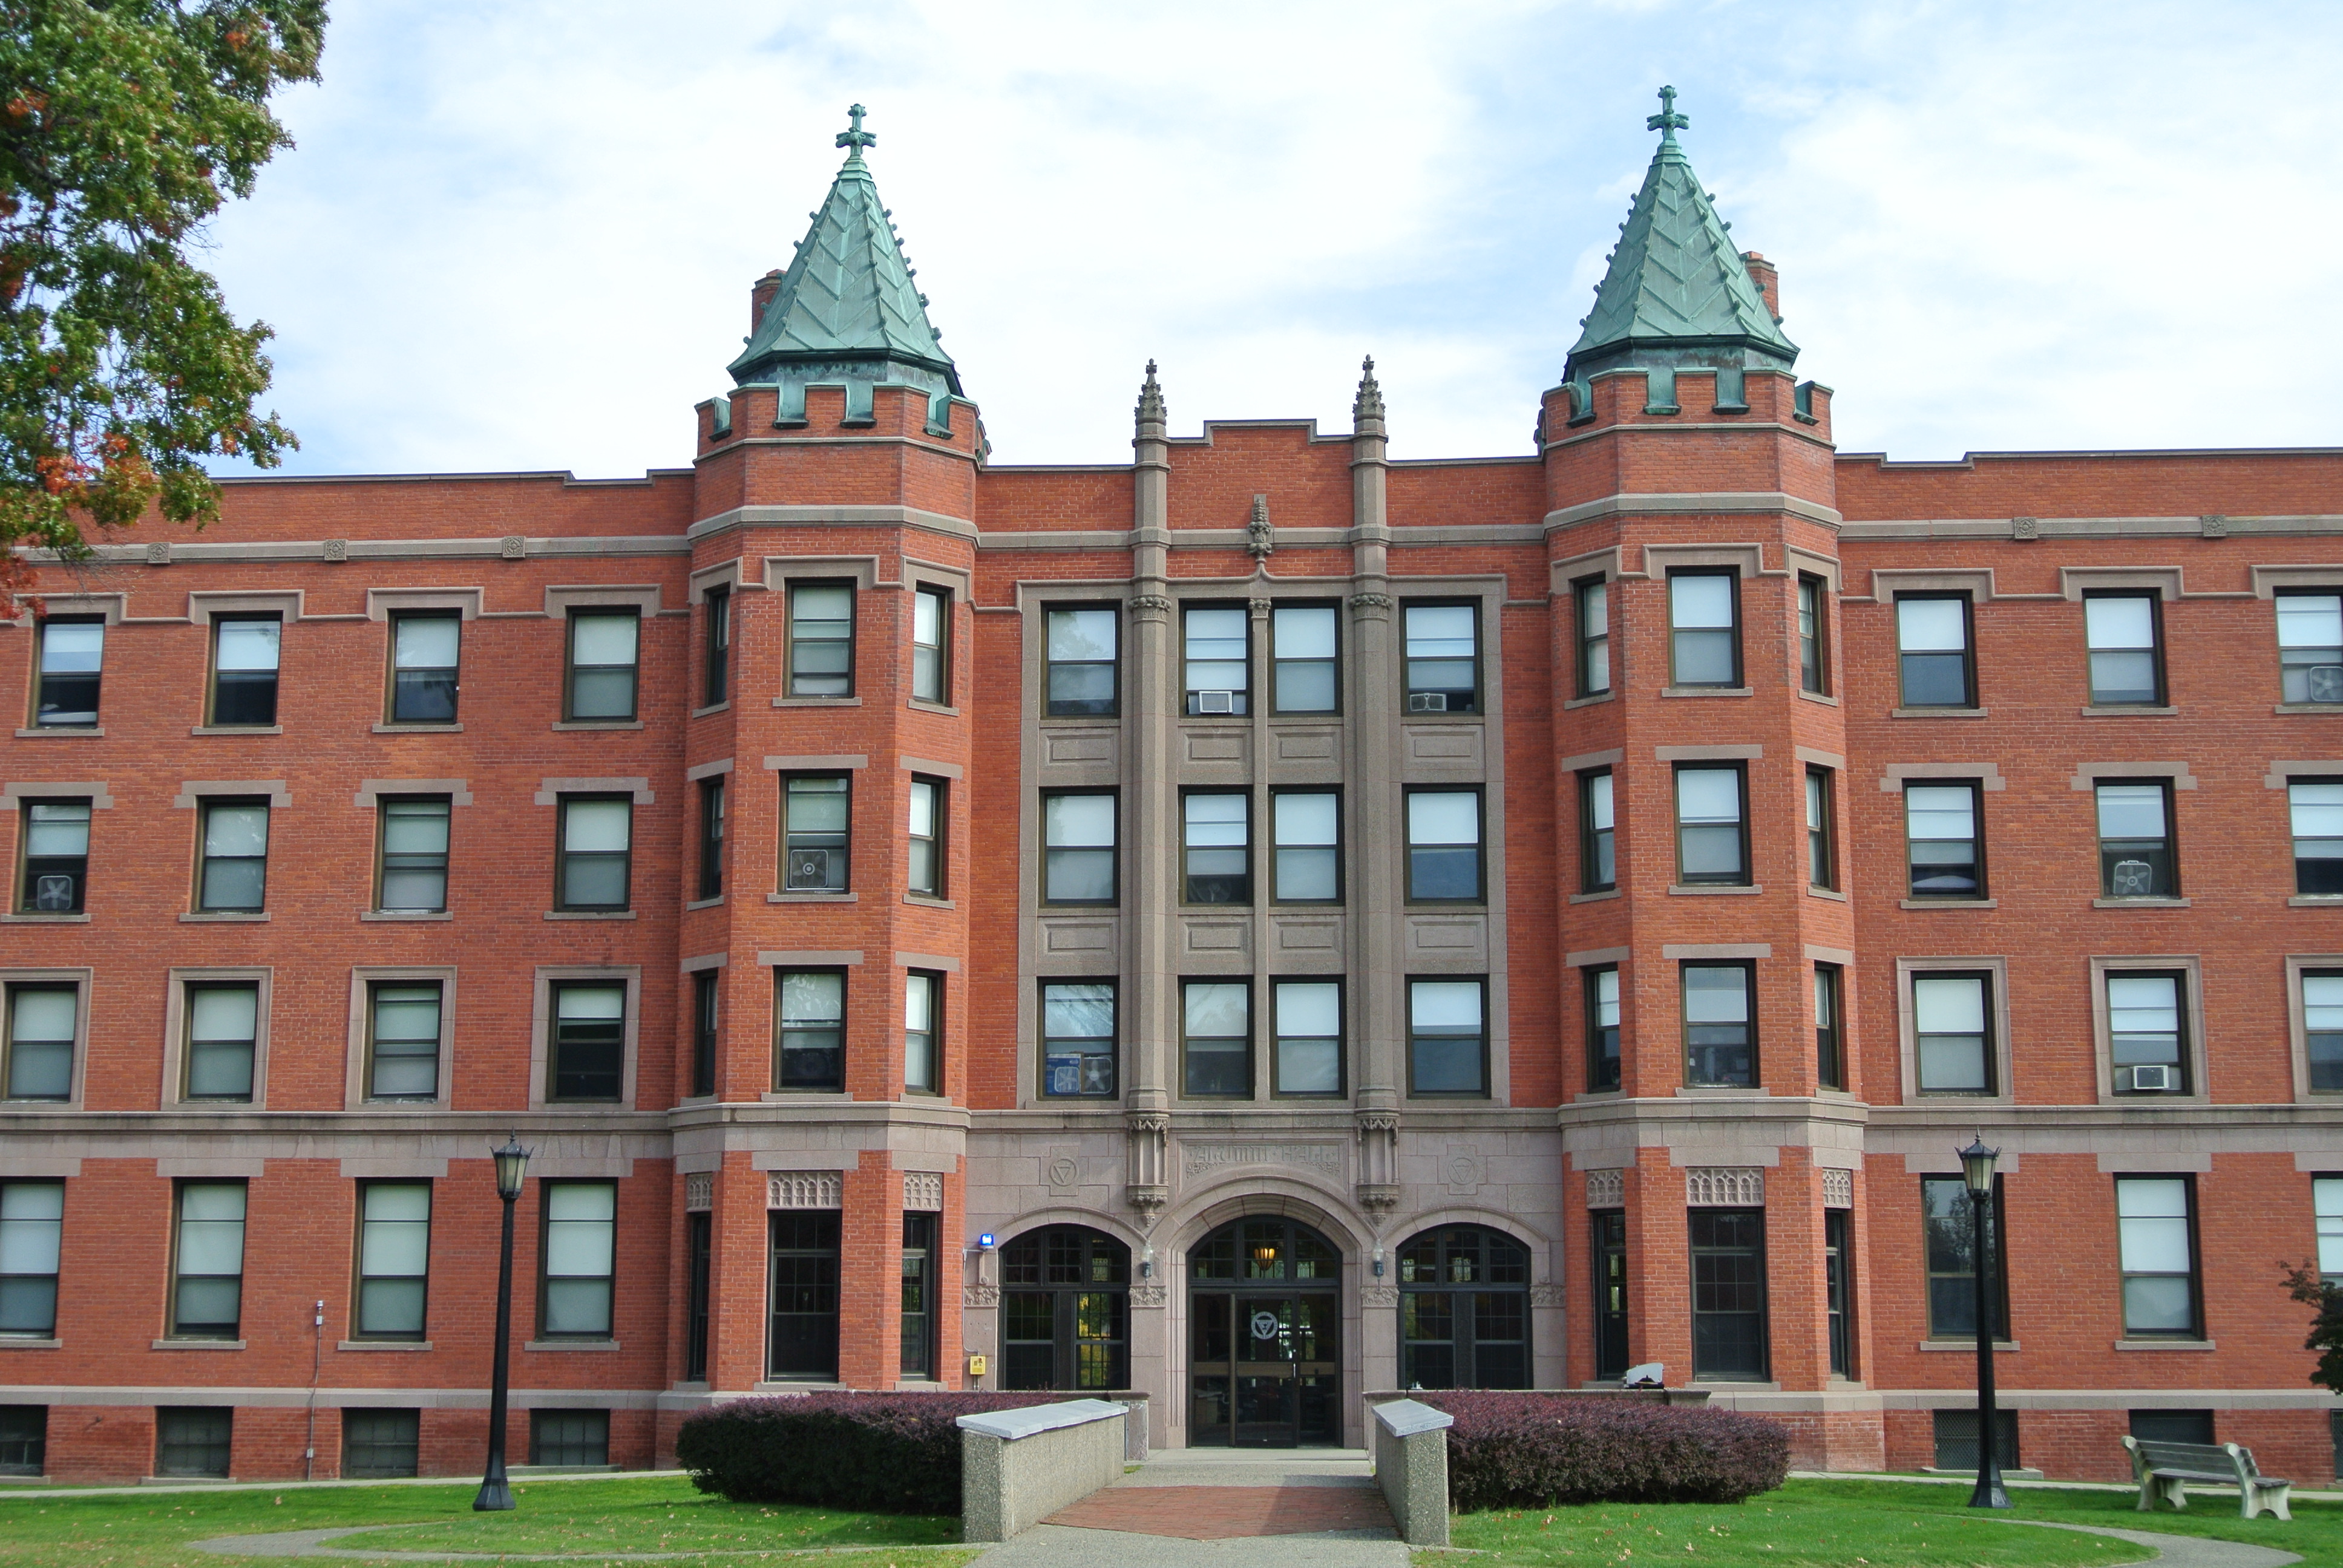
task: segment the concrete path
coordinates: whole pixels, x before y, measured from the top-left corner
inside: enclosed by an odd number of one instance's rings
[[[2304,1561],[2298,1554],[2255,1544],[2112,1527],[2044,1521],[1996,1520],[1989,1522],[2032,1527],[2057,1529],[2116,1538],[2153,1549],[2158,1555],[2138,1562],[2156,1562],[2162,1568],[2279,1568]]]

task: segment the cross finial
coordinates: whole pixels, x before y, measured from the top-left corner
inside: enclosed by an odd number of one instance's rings
[[[866,112],[865,107],[858,103],[850,106],[850,128],[837,135],[835,146],[850,148],[850,156],[859,156],[862,148],[875,144],[876,135],[862,130],[862,121]]]
[[[1663,131],[1663,145],[1674,143],[1674,130],[1689,126],[1689,118],[1674,112],[1674,103],[1677,94],[1672,85],[1663,85],[1658,94],[1663,105],[1662,114],[1647,117],[1647,128]]]

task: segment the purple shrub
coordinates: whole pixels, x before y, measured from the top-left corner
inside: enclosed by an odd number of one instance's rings
[[[1735,1503],[1781,1485],[1788,1470],[1788,1439],[1777,1422],[1736,1412],[1644,1402],[1525,1392],[1445,1392],[1413,1396],[1456,1418],[1447,1435],[1451,1505],[1458,1512],[1604,1502],[1659,1503]]]
[[[958,1514],[961,1505],[961,1435],[955,1423],[958,1416],[1055,1402],[1069,1396],[1046,1392],[822,1392],[739,1400],[694,1414],[678,1431],[676,1456],[699,1490],[738,1502],[779,1502],[897,1513]]]

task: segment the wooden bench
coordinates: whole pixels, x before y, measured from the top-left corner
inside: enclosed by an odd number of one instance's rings
[[[2240,1493],[2240,1517],[2251,1519],[2266,1510],[2282,1521],[2289,1521],[2288,1498],[2291,1482],[2261,1476],[2251,1452],[2233,1442],[2217,1445],[2139,1440],[2127,1434],[2120,1439],[2129,1453],[2140,1491],[2137,1510],[2151,1511],[2154,1498],[2159,1495],[2177,1512],[2187,1509],[2185,1483],[2238,1487]]]

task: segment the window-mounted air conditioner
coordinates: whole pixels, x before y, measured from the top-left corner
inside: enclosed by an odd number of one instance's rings
[[[2127,1068],[2130,1089],[2136,1092],[2169,1092],[2177,1091],[2180,1087],[2177,1069],[2168,1065],[2144,1065]]]
[[[2308,695],[2310,701],[2318,703],[2343,703],[2343,665],[2316,665],[2308,667]]]
[[[1230,714],[1233,712],[1233,691],[1226,689],[1198,690],[1194,695],[1195,711],[1199,714]]]
[[[789,850],[787,858],[786,882],[788,889],[822,890],[830,887],[831,850],[824,849]]]
[[[1408,712],[1443,712],[1447,710],[1448,698],[1445,692],[1414,692],[1408,695]]]

